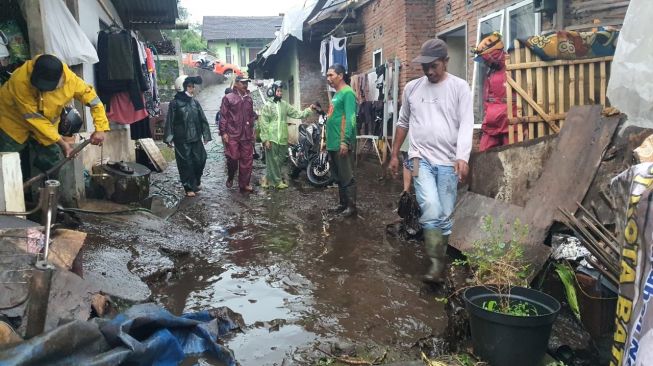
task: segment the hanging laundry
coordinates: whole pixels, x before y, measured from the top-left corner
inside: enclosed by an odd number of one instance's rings
[[[367,74],[366,77],[367,91],[365,100],[370,101],[374,101],[378,100],[379,94],[376,84],[377,80],[377,75],[374,71]]]
[[[148,117],[148,112],[145,108],[137,109],[135,108],[128,92],[119,92],[114,94],[111,99],[109,111],[107,113],[108,120],[121,124],[130,124]],[[141,94],[141,104],[145,103],[143,96]]]
[[[147,68],[148,72],[153,73],[154,73],[155,65],[153,56],[152,52],[150,48],[147,48],[145,49],[146,53],[146,60]]]
[[[330,43],[330,66],[337,63],[342,65],[348,73],[348,68],[346,46],[346,37],[340,38],[335,37],[331,36]]]
[[[111,100],[114,93],[127,91],[131,101],[136,110],[144,109],[143,91],[150,89],[146,77],[145,65],[141,66],[140,61],[137,41],[126,31],[110,27],[109,29],[99,32],[97,50],[100,61],[95,65],[96,71],[96,83],[99,96],[109,112],[111,108]]]
[[[329,42],[329,41],[325,39],[321,42],[320,51],[320,57],[321,71],[322,75],[326,76],[328,64],[327,59],[327,49]]]

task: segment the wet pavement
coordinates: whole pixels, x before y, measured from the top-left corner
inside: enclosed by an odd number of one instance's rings
[[[261,190],[247,196],[226,187],[225,161],[220,142],[213,141],[206,146],[209,156],[200,194],[194,198],[184,198],[174,162],[165,173],[152,175],[152,191],[172,201],[181,200],[178,211],[166,220],[145,212],[117,215],[79,214],[84,222],[80,229],[89,233],[84,255],[86,277],[109,281],[116,294],[136,300],[152,299],[176,314],[224,306],[243,315],[247,328],[226,341],[241,365],[310,365],[325,352],[356,350],[359,355],[367,352],[372,360],[387,351],[386,363],[418,359],[419,351],[414,344],[442,334],[447,322],[442,303],[435,301],[436,294],[421,283],[420,276],[428,266],[421,245],[385,236],[385,226],[396,219],[395,207],[401,188],[399,181],[381,179],[382,171],[374,157],[362,158],[357,169],[359,218],[343,220],[326,215],[326,209],[336,203],[337,190],[312,188],[303,175],[285,191]],[[209,120],[213,121],[225,85],[217,85],[204,90],[198,97]],[[256,182],[264,173],[264,165],[256,160],[253,178]]]

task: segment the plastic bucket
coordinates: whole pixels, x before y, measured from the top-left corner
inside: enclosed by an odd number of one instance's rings
[[[502,297],[490,288],[479,286],[467,289],[463,295],[469,316],[474,353],[494,366],[536,366],[540,365],[544,357],[553,324],[561,307],[559,302],[554,298],[541,292],[527,288],[517,287],[512,288],[509,296],[511,301],[523,301],[533,305],[537,310],[537,316],[518,316],[503,314],[483,309],[483,303],[493,300],[498,301]]]

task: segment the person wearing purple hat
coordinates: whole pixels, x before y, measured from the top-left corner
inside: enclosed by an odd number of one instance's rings
[[[433,263],[423,280],[438,283],[442,282],[446,261],[446,250],[453,223],[451,219],[455,205],[458,182],[464,181],[468,173],[468,161],[471,150],[474,119],[472,97],[469,85],[466,81],[448,73],[447,68],[449,60],[446,43],[439,39],[432,39],[425,42],[422,46],[420,55],[414,59],[413,63],[421,64],[424,76],[408,83],[404,89],[391,160],[389,166],[396,175],[399,165],[399,149],[407,136],[411,139],[408,156],[412,160],[414,183],[418,202],[421,210],[420,222],[423,228],[426,252]]]
[[[109,124],[104,107],[93,87],[80,78],[65,64],[53,55],[43,54],[25,62],[22,66],[15,70],[11,77],[0,89],[0,152],[20,152],[27,149],[34,158],[34,166],[42,171],[46,171],[58,162],[62,153],[67,157],[73,149],[61,136],[58,129],[62,110],[74,99],[90,107],[95,130],[91,136],[91,143],[98,145],[102,143],[109,128]],[[29,172],[24,172],[24,178],[29,178]]]

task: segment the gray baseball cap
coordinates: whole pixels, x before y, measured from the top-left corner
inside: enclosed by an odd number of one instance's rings
[[[428,64],[433,62],[441,58],[446,58],[448,55],[447,46],[445,42],[440,39],[436,38],[426,41],[422,46],[420,55],[412,60],[413,63]]]

